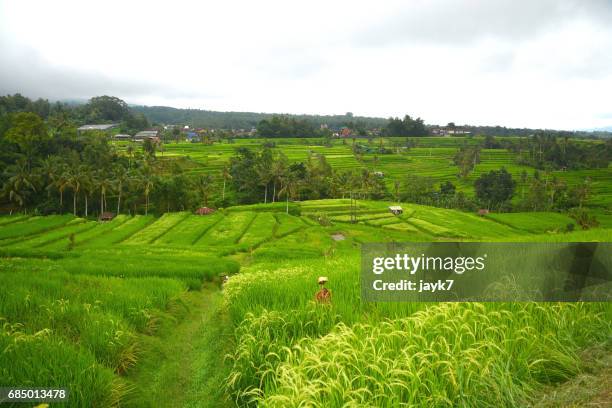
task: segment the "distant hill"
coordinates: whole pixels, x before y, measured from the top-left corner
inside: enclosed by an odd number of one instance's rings
[[[256,126],[258,122],[264,119],[270,118],[276,114],[267,113],[245,112],[223,112],[195,109],[183,109],[161,106],[131,106],[132,109],[145,115],[149,121],[156,123],[173,124],[183,124],[195,127],[238,129],[249,129]],[[321,124],[326,124],[331,128],[340,128],[350,122],[362,122],[366,128],[381,128],[387,125],[388,120],[384,118],[354,116],[349,113],[342,115],[288,115],[297,118],[307,120],[317,126]]]

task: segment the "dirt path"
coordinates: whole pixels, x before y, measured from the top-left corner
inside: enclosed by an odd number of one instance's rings
[[[128,406],[133,407],[218,407],[231,406],[224,396],[222,385],[227,374],[223,361],[225,355],[231,347],[229,343],[231,332],[229,323],[220,312],[222,293],[214,286],[208,286],[199,291],[189,292],[185,300],[189,308],[189,312],[179,324],[164,330],[156,336],[144,339],[144,352],[134,372],[128,376],[137,390]]]

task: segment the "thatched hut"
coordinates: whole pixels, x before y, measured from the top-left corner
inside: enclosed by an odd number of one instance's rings
[[[208,215],[214,213],[215,211],[214,209],[207,207],[199,207],[195,212],[196,215]]]
[[[99,221],[111,221],[115,216],[115,214],[111,212],[102,212],[99,217]]]
[[[389,206],[388,208],[391,213],[395,215],[401,215],[403,212],[403,210],[401,206]]]

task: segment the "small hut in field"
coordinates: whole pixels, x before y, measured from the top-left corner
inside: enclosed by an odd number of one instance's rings
[[[395,215],[401,215],[403,212],[403,210],[401,206],[389,206],[388,208],[391,213]]]
[[[214,213],[215,211],[214,209],[207,207],[199,207],[195,212],[196,215],[208,215]]]
[[[99,217],[99,221],[111,221],[115,216],[115,214],[111,212],[102,212]]]

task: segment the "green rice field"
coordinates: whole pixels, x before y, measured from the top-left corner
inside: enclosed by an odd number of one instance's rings
[[[459,190],[473,196],[473,183],[481,174],[504,167],[510,172],[518,183],[517,192],[521,191],[520,175],[524,170],[531,176],[535,170],[531,167],[517,164],[517,155],[504,149],[482,149],[479,163],[467,179],[457,178],[458,170],[452,161],[457,149],[465,143],[470,144],[480,143],[482,139],[478,137],[429,137],[411,139],[417,146],[407,150],[400,149],[398,154],[393,139],[382,139],[383,146],[395,152],[391,154],[364,153],[362,162],[357,160],[352,151],[352,140],[334,140],[331,147],[324,147],[320,139],[275,139],[274,151],[283,152],[291,162],[305,161],[309,154],[323,154],[334,169],[345,170],[367,168],[373,171],[382,171],[391,192],[394,180],[402,180],[409,174],[430,177],[437,183],[450,181],[457,185]],[[190,163],[185,165],[189,172],[219,175],[224,165],[228,163],[237,147],[246,147],[259,150],[265,139],[237,139],[232,143],[218,143],[211,145],[196,143],[168,143],[164,145],[164,159],[179,159]],[[593,193],[589,203],[594,206],[607,206],[612,200],[612,166],[605,169],[560,171],[552,171],[548,177],[555,176],[572,186],[583,182],[586,178],[590,178]],[[371,148],[379,148],[381,139],[375,137],[372,142]],[[356,142],[363,145],[368,145],[367,140],[357,138]]]
[[[367,242],[436,241],[504,241],[531,242],[612,241],[611,217],[602,211],[599,229],[564,231],[573,220],[560,213],[492,213],[482,217],[475,214],[404,203],[402,216],[390,215],[385,202],[357,201],[357,223],[350,223],[350,201],[339,199],[291,203],[292,215],[285,213],[285,203],[232,207],[203,217],[186,212],[168,213],[160,217],[121,215],[106,223],[70,216],[0,216],[0,378],[3,385],[69,387],[71,395],[66,406],[87,407],[127,406],[228,407],[236,406],[295,407],[359,407],[363,406],[474,407],[559,406],[568,401],[578,407],[603,400],[609,381],[599,368],[612,354],[612,307],[607,303],[370,303],[360,300],[360,244]],[[314,303],[318,276],[328,276],[332,299],[328,306]],[[578,378],[591,393],[574,393],[562,402],[554,397]],[[585,358],[585,353],[602,356],[596,364]],[[537,405],[552,398],[551,405]]]

